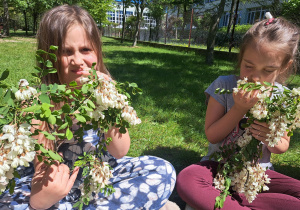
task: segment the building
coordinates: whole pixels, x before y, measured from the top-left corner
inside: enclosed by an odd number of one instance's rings
[[[246,1],[244,2],[240,1],[238,11],[238,16],[237,21],[236,23],[241,25],[246,24],[253,24],[255,21],[264,19],[266,17],[264,17],[266,12],[270,11],[270,7],[271,7],[273,2],[272,0],[268,0],[266,1]],[[219,23],[219,27],[227,26],[229,21],[231,4],[231,0],[227,0],[224,10],[224,13],[221,18]],[[203,12],[208,10],[212,8],[220,3],[220,0],[204,0],[204,6],[200,9],[198,10]]]
[[[110,22],[118,24],[117,28],[121,28],[122,27],[123,17],[123,5],[121,1],[116,1],[118,0],[115,1],[115,5],[113,11],[107,11],[108,19]],[[150,17],[149,9],[147,8],[145,8],[143,12],[143,19],[141,27],[146,29],[150,27],[155,27],[156,25],[156,21]],[[125,19],[131,16],[136,16],[136,8],[133,6],[128,7],[130,8],[126,8],[126,12]]]

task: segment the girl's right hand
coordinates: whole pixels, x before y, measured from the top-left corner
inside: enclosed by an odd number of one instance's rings
[[[35,173],[32,179],[31,189],[30,204],[32,208],[37,209],[46,209],[50,207],[66,196],[68,194],[75,182],[79,169],[77,166],[70,177],[70,171],[67,165],[56,162],[50,166],[41,163],[37,165]]]
[[[232,93],[235,104],[234,105],[235,107],[246,113],[249,110],[256,104],[259,99],[257,97],[258,92],[259,94],[259,90],[255,90],[249,91],[240,89],[237,93]]]

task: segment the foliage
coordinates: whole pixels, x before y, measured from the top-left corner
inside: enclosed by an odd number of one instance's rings
[[[250,204],[254,200],[259,192],[268,190],[267,183],[270,183],[270,179],[265,173],[265,169],[259,165],[259,160],[263,153],[263,145],[260,141],[256,139],[250,131],[251,124],[256,120],[262,122],[266,122],[269,127],[269,133],[266,134],[265,144],[269,147],[275,147],[287,131],[288,136],[292,136],[295,129],[300,127],[300,88],[286,89],[282,91],[276,86],[266,82],[263,85],[258,82],[255,83],[247,82],[247,78],[238,81],[238,87],[233,89],[233,95],[241,90],[251,91],[258,90],[261,92],[257,94],[258,102],[246,113],[247,121],[242,125],[245,129],[245,133],[233,142],[226,142],[220,147],[220,151],[214,153],[211,157],[221,163],[218,168],[218,172],[214,180],[215,188],[221,190],[221,194],[216,199],[215,208],[222,208],[227,195],[230,194],[230,189],[239,193],[243,193]],[[215,92],[220,94],[231,93],[231,90],[219,89]],[[271,92],[272,97],[269,96]]]
[[[300,7],[300,1],[298,0],[290,0],[282,3],[282,16],[294,23],[298,25],[300,28],[300,19],[299,15]]]
[[[84,1],[80,1],[81,4],[83,8],[85,8],[91,15],[98,25],[99,24],[101,28],[104,25],[109,23],[108,19],[107,18],[107,11],[112,11],[113,9],[113,3],[116,1],[112,0],[86,0]]]
[[[141,45],[137,48],[130,47],[132,43],[126,41],[122,44],[117,40],[110,38],[102,37],[105,64],[116,81],[138,81],[139,87],[143,89],[143,97],[132,96],[132,104],[141,118],[143,123],[129,128],[129,132],[131,140],[131,145],[127,155],[134,157],[145,155],[154,155],[170,161],[178,173],[186,167],[197,162],[207,153],[208,143],[204,130],[206,105],[204,90],[220,75],[232,75],[235,63],[225,57],[215,56],[215,65],[211,66],[206,65],[203,56],[198,54]],[[35,38],[26,38],[13,37],[0,40],[0,51],[6,53],[0,53],[0,74],[6,69],[11,69],[11,73],[7,80],[12,84],[16,84],[22,78],[29,78],[34,66]],[[282,154],[272,154],[271,159],[276,171],[300,180],[300,153],[299,130],[296,130],[291,138],[289,150]],[[185,209],[185,203],[174,190],[169,200],[177,203],[181,209]],[[295,75],[291,85],[296,87],[300,85],[299,75]]]
[[[58,147],[67,140],[75,139],[80,142],[83,141],[84,130],[98,130],[98,136],[106,132],[113,126],[119,128],[120,133],[126,133],[126,129],[133,125],[142,122],[137,118],[135,110],[130,106],[130,96],[129,92],[140,95],[141,91],[135,83],[120,83],[112,81],[103,75],[96,72],[93,65],[92,69],[84,71],[89,71],[90,75],[81,78],[81,86],[74,81],[67,85],[55,84],[46,85],[41,83],[40,78],[48,74],[58,72],[53,67],[53,63],[49,60],[44,60],[42,56],[45,54],[55,62],[57,59],[55,54],[46,52],[42,50],[36,50],[36,56],[37,62],[41,63],[46,68],[35,67],[36,72],[31,74],[39,81],[36,88],[29,86],[27,79],[21,79],[17,88],[5,81],[9,75],[9,70],[3,71],[0,77],[0,93],[4,93],[3,100],[3,104],[0,108],[0,135],[1,145],[0,149],[2,165],[0,167],[1,183],[0,188],[2,193],[7,187],[12,194],[15,185],[13,177],[19,177],[17,170],[18,165],[27,166],[33,159],[36,152],[39,161],[49,164],[53,164],[55,160],[62,162],[62,158],[57,152]],[[107,194],[113,192],[112,186],[108,186],[108,179],[112,176],[107,164],[94,157],[96,156],[101,157],[101,151],[106,149],[106,145],[109,143],[110,139],[106,140],[98,143],[96,152],[84,155],[75,165],[82,167],[87,180],[82,187],[82,195],[78,205],[81,209],[83,204],[87,204],[92,198],[92,193],[97,193],[104,190]],[[33,137],[40,133],[44,134],[45,138],[56,142],[54,150],[47,149],[41,144],[37,143]],[[38,125],[33,123],[37,122],[49,124],[50,130],[40,130]],[[74,122],[80,127],[75,131],[71,130]],[[96,170],[103,170],[103,173],[92,173]],[[50,50],[57,50],[57,47],[51,45]],[[98,176],[103,176],[100,183]]]

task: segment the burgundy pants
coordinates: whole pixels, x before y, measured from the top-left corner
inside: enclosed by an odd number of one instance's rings
[[[256,198],[252,203],[249,203],[244,195],[235,193],[227,197],[222,209],[226,210],[252,209],[269,210],[295,210],[300,209],[300,181],[268,169],[266,172],[271,179],[271,183],[268,184],[269,190],[259,193]],[[189,166],[184,169],[178,174],[176,186],[177,191],[181,198],[190,206],[198,210],[214,210],[215,198],[220,195],[220,191],[213,186],[213,179],[217,172],[218,163],[213,161],[204,161],[199,163]]]

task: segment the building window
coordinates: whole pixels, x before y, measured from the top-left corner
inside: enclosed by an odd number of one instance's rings
[[[248,12],[247,22],[248,24],[252,24],[265,18],[264,17],[264,16],[266,12],[266,9],[260,8],[251,8],[253,9],[249,9]]]

